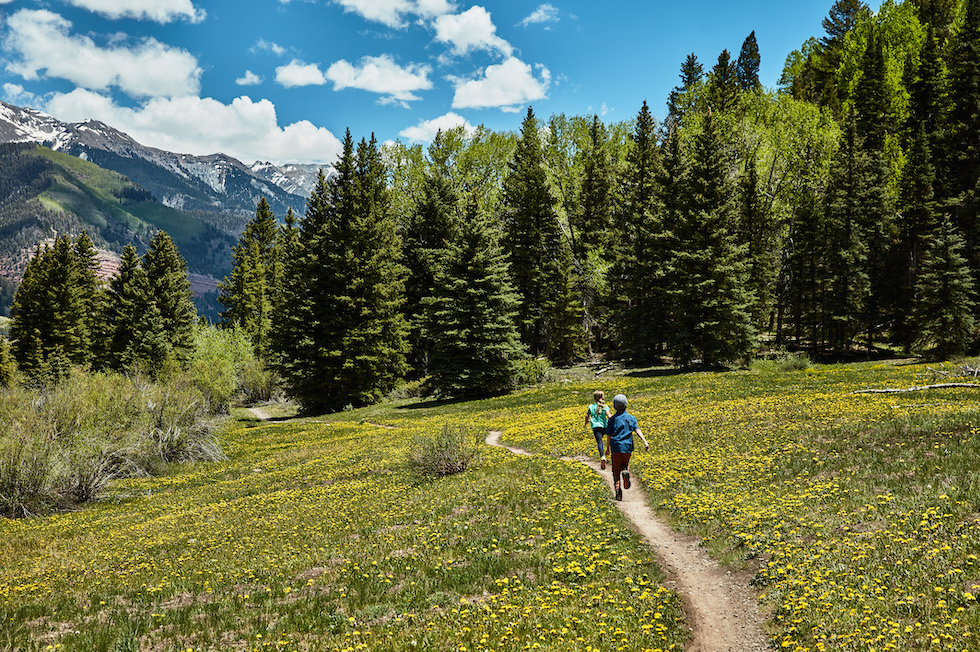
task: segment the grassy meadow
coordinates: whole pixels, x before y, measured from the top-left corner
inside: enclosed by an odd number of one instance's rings
[[[965,388],[898,394],[851,394],[856,389],[921,385],[930,382],[926,365],[867,363],[785,371],[764,365],[733,373],[640,374],[552,384],[481,402],[438,404],[406,400],[312,419],[259,423],[241,415],[222,432],[226,461],[174,466],[165,476],[119,481],[101,501],[74,512],[34,519],[0,520],[0,650],[577,650],[680,650],[685,640],[678,597],[665,588],[654,558],[620,515],[602,481],[583,465],[557,457],[593,454],[593,438],[583,425],[585,408],[595,388],[626,393],[652,449],[635,453],[633,470],[643,477],[653,505],[679,528],[702,536],[712,555],[754,576],[775,648],[786,650],[977,650],[980,627],[980,486],[980,392]],[[504,431],[503,441],[540,454],[526,458],[485,447],[467,472],[443,478],[419,477],[408,463],[412,440],[449,424]]]

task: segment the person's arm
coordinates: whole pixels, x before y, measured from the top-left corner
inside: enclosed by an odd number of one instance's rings
[[[591,413],[590,408],[587,408],[586,413],[585,420],[585,424],[587,428],[590,426],[591,420]]]
[[[647,451],[649,451],[649,445],[643,434],[639,428],[637,427],[634,432],[640,437],[644,444],[646,452]]]

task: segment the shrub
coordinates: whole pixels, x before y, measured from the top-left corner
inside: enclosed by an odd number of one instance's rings
[[[548,376],[551,370],[549,362],[546,358],[538,358],[528,357],[516,363],[516,372],[514,378],[514,387],[524,387],[537,384],[545,380]]]
[[[777,369],[781,372],[798,371],[808,369],[812,367],[812,362],[806,354],[791,353],[787,353],[777,359]]]
[[[11,383],[15,369],[15,362],[11,352],[9,340],[0,335],[0,387],[6,387]]]
[[[165,462],[224,459],[213,430],[207,399],[194,385],[179,376],[164,384],[116,374],[86,374],[74,369],[59,385],[32,390],[16,385],[0,390],[0,513],[10,516],[41,512],[96,498],[113,479],[152,474]]]
[[[266,366],[263,361],[257,358],[251,358],[242,367],[239,373],[238,384],[238,389],[241,400],[247,405],[270,402],[279,396],[280,390],[279,378],[277,374]]]
[[[463,472],[475,461],[479,453],[482,437],[480,432],[472,428],[447,423],[441,430],[430,435],[416,435],[410,449],[410,464],[417,473],[429,476],[447,476]]]

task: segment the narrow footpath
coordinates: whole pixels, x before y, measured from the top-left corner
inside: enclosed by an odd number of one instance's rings
[[[701,546],[699,540],[674,531],[654,515],[650,508],[640,479],[633,473],[631,489],[624,491],[623,501],[613,501],[656,554],[658,560],[667,575],[666,586],[674,590],[681,596],[687,626],[689,630],[687,652],[752,652],[770,650],[771,646],[762,629],[763,621],[754,595],[746,583],[711,559]],[[610,470],[601,470],[598,461],[582,458],[568,458],[587,465],[602,477],[612,492],[613,482]],[[500,444],[500,431],[490,431],[486,440],[489,445],[499,446],[519,455],[529,455],[528,451]]]

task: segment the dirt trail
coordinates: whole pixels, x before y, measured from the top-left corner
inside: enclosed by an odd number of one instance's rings
[[[271,415],[267,411],[260,407],[251,407],[247,409],[257,420],[263,421],[271,419]]]
[[[634,473],[631,489],[624,491],[623,501],[613,501],[623,514],[632,522],[647,544],[654,550],[661,565],[668,577],[666,585],[677,591],[683,600],[685,617],[690,634],[686,651],[691,652],[748,652],[770,650],[770,645],[762,630],[763,619],[759,612],[757,601],[747,583],[721,567],[707,555],[697,538],[689,537],[672,530],[654,515],[648,504],[641,482]],[[612,490],[613,482],[610,470],[601,471],[598,461],[574,458],[597,472]],[[503,447],[516,454],[529,455],[528,451],[500,444],[500,431],[492,431],[487,438],[487,444]]]

